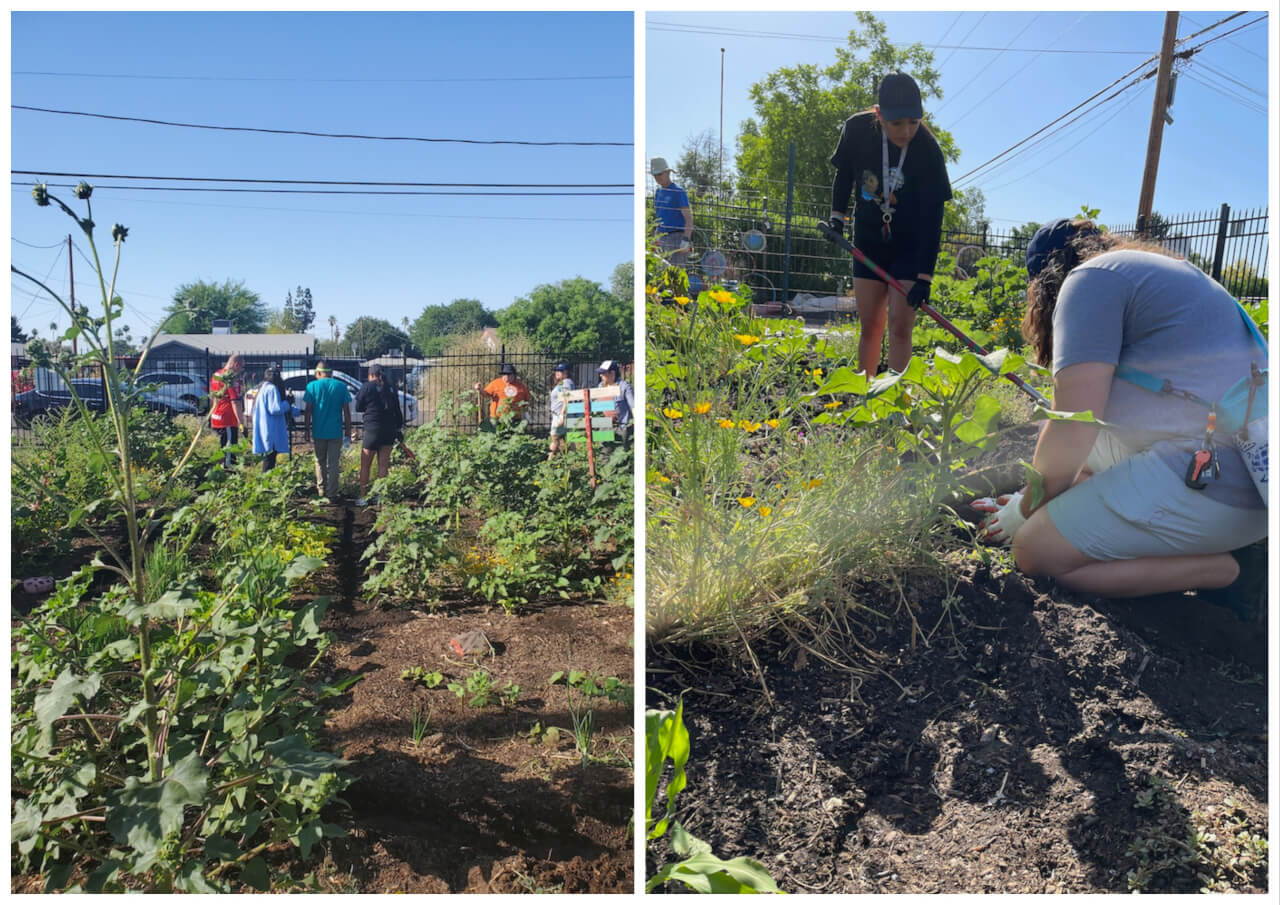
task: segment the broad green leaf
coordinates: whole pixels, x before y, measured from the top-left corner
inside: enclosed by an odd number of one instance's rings
[[[135,600],[121,607],[120,615],[134,625],[140,625],[144,619],[160,621],[171,621],[182,617],[199,608],[199,601],[189,595],[187,589],[175,589],[166,592],[151,604],[139,605]]]
[[[270,884],[268,868],[266,862],[260,855],[250,860],[245,866],[241,872],[240,878],[242,882],[264,893],[270,890]]]
[[[650,809],[665,760],[670,759],[673,764],[673,772],[666,789],[667,802],[665,815],[655,823],[649,831],[648,838],[658,838],[666,831],[668,822],[675,808],[675,799],[688,783],[685,769],[690,753],[689,735],[682,718],[683,704],[681,699],[674,714],[668,711],[649,711],[646,715],[646,800]]]
[[[43,813],[38,804],[33,803],[30,799],[20,798],[14,802],[14,814],[11,824],[11,841],[34,840],[39,832],[43,818]]]
[[[667,865],[646,883],[646,893],[670,879],[680,880],[696,892],[706,894],[783,893],[760,863],[744,856],[726,861],[708,853],[696,855],[682,861]]]
[[[113,883],[117,878],[122,862],[114,858],[109,858],[90,873],[85,882],[85,891],[91,893],[101,893],[108,883]]]
[[[671,835],[670,842],[672,850],[682,858],[700,854],[711,854],[711,848],[710,844],[688,833],[677,820],[671,823]]]
[[[1027,481],[1027,493],[1030,499],[1029,505],[1032,512],[1039,507],[1045,498],[1044,476],[1028,462],[1021,461]]]
[[[325,560],[307,555],[298,555],[290,564],[283,573],[286,580],[293,581],[323,566]]]
[[[87,701],[92,699],[100,687],[101,679],[96,672],[80,679],[69,667],[59,675],[50,688],[37,693],[34,704],[34,711],[39,725],[47,730],[56,719],[66,714],[75,703],[77,696],[82,696]]]
[[[311,749],[301,736],[291,735],[265,744],[265,748],[270,758],[265,767],[269,774],[280,776],[288,782],[293,782],[306,779],[315,779],[323,775],[334,772],[347,762],[332,754]]]
[[[158,782],[146,782],[135,776],[127,778],[124,787],[107,798],[106,827],[116,840],[143,855],[154,857],[168,835],[178,832],[182,828],[184,807],[203,804],[208,785],[208,773],[198,753],[192,752],[171,766],[166,775]]]
[[[174,877],[174,889],[193,894],[209,894],[224,893],[229,891],[224,885],[208,880],[204,874],[204,863],[199,861],[193,861],[183,864]]]
[[[205,858],[220,861],[229,861],[238,858],[242,853],[239,847],[231,840],[219,834],[213,834],[206,838],[204,846]]]
[[[814,391],[813,395],[828,395],[844,393],[859,394],[866,394],[868,382],[864,372],[854,372],[850,367],[841,367],[833,371],[821,385]]]
[[[316,598],[294,614],[292,619],[293,633],[292,637],[295,644],[301,645],[322,636],[321,623],[331,601],[330,597],[324,596]]]
[[[290,837],[300,849],[303,860],[307,859],[314,844],[322,838],[321,824],[318,819],[307,824],[296,834]]]

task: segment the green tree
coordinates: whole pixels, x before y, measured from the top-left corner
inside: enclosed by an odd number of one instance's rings
[[[16,316],[11,315],[11,342],[26,342],[31,338],[20,325]]]
[[[581,276],[551,284],[540,285],[500,313],[499,335],[504,339],[526,336],[538,351],[555,356],[583,356],[606,352],[619,359],[630,360],[633,356],[633,304],[631,299],[621,300],[597,283]]]
[[[234,333],[265,333],[270,312],[257,293],[245,287],[243,281],[233,282],[229,279],[220,284],[201,281],[182,285],[174,293],[173,300],[165,311],[165,315],[174,314],[174,319],[168,322],[167,333],[208,333],[212,331],[212,320],[227,319],[232,320]]]
[[[719,134],[710,129],[707,129],[687,140],[675,165],[676,183],[692,195],[714,194],[720,196],[730,193],[733,183],[733,173],[732,148],[725,148],[725,158],[722,166]]]
[[[619,301],[629,304],[634,302],[634,288],[635,266],[633,260],[627,260],[616,266],[611,275],[610,282],[610,291]]]
[[[417,356],[419,352],[404,333],[386,320],[365,316],[361,316],[350,323],[344,332],[341,340],[335,344],[337,353],[366,359],[379,357],[391,349],[404,349],[409,356]]]
[[[940,97],[939,72],[933,68],[933,55],[920,42],[903,47],[890,42],[885,25],[868,11],[856,12],[860,28],[849,31],[847,46],[837,49],[835,62],[825,67],[806,63],[774,70],[748,90],[756,114],[742,123],[735,164],[741,189],[778,196],[786,189],[789,142],[796,142],[796,181],[800,186],[829,187],[835,173],[828,160],[838,141],[840,128],[848,117],[875,104],[879,82],[890,71],[899,70],[910,74],[919,85],[928,111],[928,99]],[[951,134],[929,122],[947,160],[956,161],[960,155]],[[815,189],[807,189],[804,199],[812,202]]]
[[[1220,282],[1235,298],[1269,298],[1269,283],[1267,278],[1245,259],[1239,259],[1223,268]]]
[[[425,307],[409,329],[408,336],[425,356],[432,357],[442,355],[453,337],[479,332],[485,327],[497,327],[498,319],[476,299],[463,298],[454,300],[446,305],[430,305]]]
[[[293,303],[294,323],[296,327],[294,332],[301,333],[308,333],[315,322],[314,304],[310,287],[305,288],[299,285],[293,296]]]

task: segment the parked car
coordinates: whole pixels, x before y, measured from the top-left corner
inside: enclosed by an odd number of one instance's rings
[[[305,370],[284,370],[281,375],[286,391],[294,394],[295,402],[300,405],[307,383],[314,379],[313,372]],[[353,405],[351,412],[353,423],[360,424],[363,417],[361,413],[354,410],[354,400],[362,385],[359,381],[342,371],[336,370],[331,373],[331,377],[341,381],[347,385]],[[412,395],[400,389],[398,395],[406,426],[415,424],[417,417],[417,399]],[[257,386],[246,391],[245,408],[246,415],[251,421],[253,401]]]
[[[184,373],[156,371],[144,373],[137,378],[137,385],[148,387],[148,398],[156,399],[174,403],[181,402],[189,404],[202,414],[208,411],[210,403],[208,396],[208,388],[203,382]]]
[[[89,411],[100,412],[105,410],[105,397],[101,378],[75,378],[70,381],[68,386],[53,388],[36,388],[17,394],[14,398],[14,419],[24,423],[35,417],[48,414],[73,405],[71,388],[75,391]],[[142,392],[139,401],[146,407],[169,415],[198,413],[196,406],[180,399],[168,399],[153,392]]]

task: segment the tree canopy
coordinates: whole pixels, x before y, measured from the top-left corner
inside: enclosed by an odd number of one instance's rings
[[[634,260],[627,260],[617,265],[611,275],[610,282],[610,291],[620,302],[631,303],[634,299],[634,289],[635,267]]]
[[[182,285],[174,293],[173,300],[165,310],[165,315],[176,315],[166,324],[165,333],[212,333],[212,320],[229,319],[233,324],[233,331],[239,333],[265,333],[270,312],[257,293],[245,287],[243,281],[233,282],[229,279],[220,284],[199,281]]]
[[[446,305],[428,305],[409,328],[408,336],[425,356],[432,357],[442,355],[454,337],[478,332],[485,327],[497,327],[498,319],[476,299],[459,298]]]
[[[11,314],[11,342],[25,342],[31,338],[23,329],[19,323],[17,317]]]
[[[403,332],[384,319],[362,316],[351,322],[345,329],[334,351],[338,354],[349,355],[365,359],[376,358],[393,349],[403,349],[406,355],[417,357],[420,352]]]
[[[540,285],[500,313],[499,335],[505,339],[520,335],[527,337],[538,351],[552,356],[584,356],[607,353],[612,357],[629,361],[633,356],[633,302],[631,297],[620,299],[597,283],[581,276],[551,284]]]
[[[936,137],[947,160],[956,161],[960,155],[950,134],[928,119],[929,100],[941,97],[938,72],[933,66],[933,54],[918,42],[904,47],[890,43],[885,24],[868,11],[856,12],[860,28],[849,31],[846,47],[837,48],[835,61],[827,66],[807,64],[778,68],[750,87],[749,94],[756,114],[742,123],[735,164],[741,189],[781,197],[786,189],[789,142],[796,142],[796,184],[814,187],[796,195],[810,201],[826,197],[821,188],[830,186],[835,173],[828,161],[838,141],[840,128],[848,117],[875,104],[879,82],[885,74],[898,69],[914,77],[925,101],[927,124]]]
[[[731,189],[733,180],[732,148],[726,148],[722,167],[719,135],[709,128],[687,140],[682,149],[682,153],[674,167],[679,185],[691,194],[698,195],[710,192],[721,194]]]

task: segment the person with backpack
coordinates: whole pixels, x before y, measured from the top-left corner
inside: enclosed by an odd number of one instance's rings
[[[906,295],[888,285],[871,267],[855,259],[852,264],[853,287],[860,328],[858,366],[871,378],[879,371],[881,346],[887,323],[889,335],[888,368],[901,372],[912,356],[912,333],[918,309],[929,300],[932,277],[940,247],[944,205],[953,196],[942,150],[923,120],[922,97],[917,83],[906,73],[891,72],[880,81],[876,105],[852,116],[843,125],[838,144],[829,161],[836,168],[828,226],[842,235],[847,221],[852,220],[853,245],[901,283]],[[856,192],[852,218],[848,214],[851,192]]]
[[[255,396],[252,413],[253,454],[264,456],[261,469],[264,473],[275,467],[278,453],[290,454],[289,416],[302,415],[303,410],[294,404],[290,394],[285,389],[279,364],[272,364],[264,371],[264,379]]]
[[[1251,620],[1265,614],[1267,507],[1229,429],[1215,430],[1216,422],[1242,418],[1215,405],[1243,376],[1267,368],[1266,344],[1233,296],[1198,267],[1157,245],[1119,238],[1101,230],[1087,220],[1059,219],[1038,230],[1025,253],[1030,281],[1022,330],[1040,364],[1053,367],[1055,411],[1091,412],[1106,424],[1054,420],[1045,424],[1032,463],[1044,480],[1044,497],[1033,510],[1029,491],[974,504],[988,513],[982,535],[991,542],[1010,544],[1018,568],[1029,574],[1051,576],[1070,589],[1123,598],[1190,590]]]

